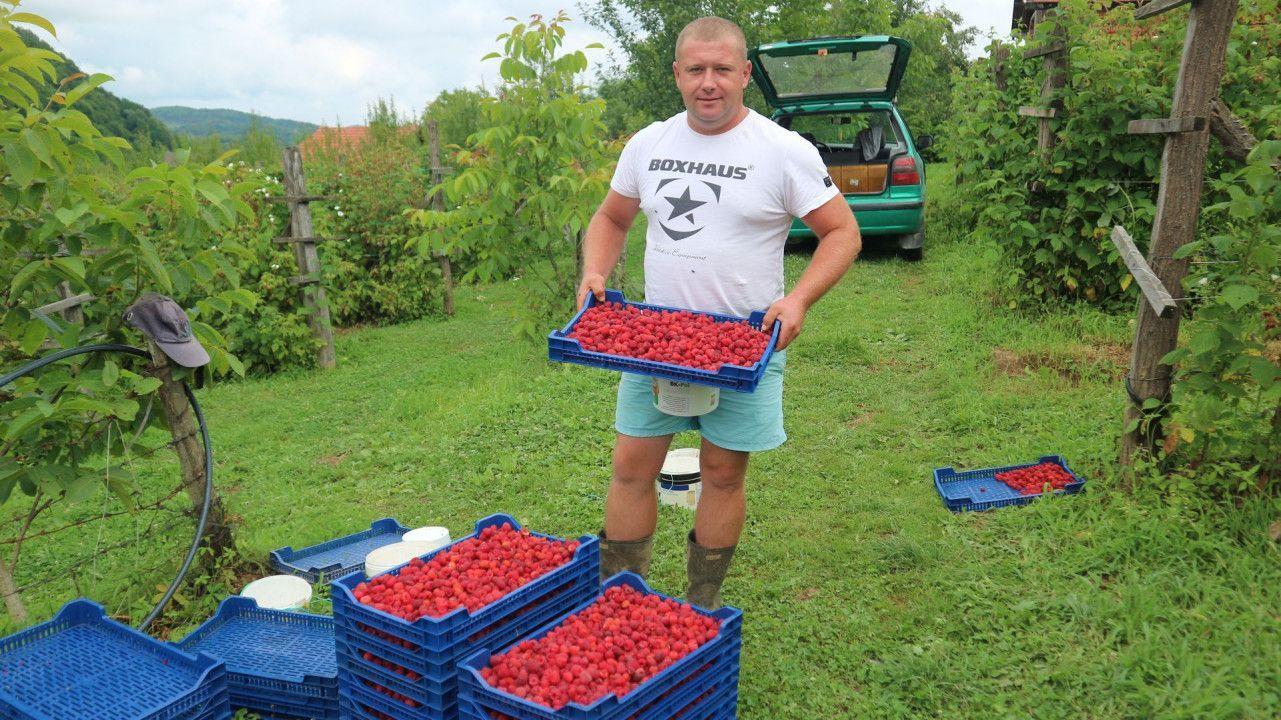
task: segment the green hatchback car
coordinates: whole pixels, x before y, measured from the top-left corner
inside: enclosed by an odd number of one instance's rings
[[[894,103],[911,51],[911,43],[902,38],[883,36],[827,37],[762,45],[749,52],[753,77],[773,111],[772,119],[784,127],[794,130],[814,144],[856,217],[864,237],[890,238],[903,256],[914,261],[922,257],[925,231],[924,214],[925,165],[919,151],[928,148],[933,140],[929,135],[914,138]],[[797,219],[789,233],[789,238],[812,237],[812,232]]]

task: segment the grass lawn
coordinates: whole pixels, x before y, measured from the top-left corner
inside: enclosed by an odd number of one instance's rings
[[[1273,718],[1281,714],[1281,548],[1266,537],[1277,503],[1215,509],[1146,490],[1133,497],[1114,491],[1109,478],[1124,395],[1121,382],[1131,330],[1127,319],[1078,308],[1041,316],[1022,316],[994,307],[987,294],[997,265],[990,245],[935,232],[919,265],[870,251],[813,311],[789,356],[786,384],[787,445],[754,458],[748,476],[749,518],[724,597],[745,611],[740,716],[755,720],[885,717],[960,718]],[[613,441],[614,373],[547,363],[544,347],[512,340],[509,311],[521,301],[515,284],[460,290],[457,318],[343,332],[338,339],[338,368],[223,385],[202,393],[217,452],[217,479],[231,511],[240,518],[239,541],[252,557],[284,545],[298,547],[366,527],[372,519],[393,515],[406,525],[444,524],[459,537],[480,517],[502,511],[541,531],[575,536],[599,529]],[[944,509],[931,484],[934,467],[974,468],[1028,461],[1058,452],[1089,480],[1086,494],[988,513],[955,515]],[[692,514],[663,507],[651,584],[668,593],[684,592],[683,547]],[[788,253],[789,282],[803,270],[809,254]],[[640,269],[640,230],[634,231],[629,268]]]

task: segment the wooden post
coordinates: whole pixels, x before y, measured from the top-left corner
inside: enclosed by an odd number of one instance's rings
[[[301,157],[297,146],[288,146],[283,151],[283,176],[290,213],[290,236],[297,240],[292,245],[300,276],[306,282],[300,282],[304,303],[308,311],[309,321],[313,334],[321,343],[317,351],[318,366],[323,369],[336,367],[336,360],[329,309],[324,288],[320,281],[320,265],[316,248],[309,205],[311,198],[307,196]]]
[[[201,445],[198,427],[181,382],[173,378],[169,359],[157,345],[149,340],[148,345],[152,360],[146,371],[161,382],[157,394],[161,402],[161,408],[170,432],[173,448],[179,459],[184,489],[197,513],[203,504],[205,495],[204,451]],[[227,514],[215,488],[206,522],[204,545],[219,554],[235,547],[234,537]]]
[[[1166,135],[1154,224],[1147,262],[1164,287],[1180,293],[1189,260],[1171,259],[1177,249],[1195,238],[1210,131],[1205,129]],[[1171,117],[1177,119],[1209,116],[1211,101],[1217,96],[1224,71],[1226,48],[1239,0],[1198,0],[1190,10],[1183,53],[1174,95]],[[1159,316],[1143,298],[1138,301],[1138,319],[1128,380],[1136,402],[1154,398],[1163,403],[1168,400],[1172,367],[1160,363],[1161,358],[1176,347],[1179,327],[1179,312],[1166,319]],[[1148,450],[1159,435],[1155,428],[1139,428],[1123,434],[1120,455],[1121,464],[1131,465],[1137,450]],[[1142,410],[1132,402],[1125,411],[1125,428],[1142,417]]]
[[[1009,46],[1001,45],[993,51],[991,58],[994,82],[998,90],[1004,92],[1007,88],[1008,83],[1007,76],[1007,65],[1010,54]]]
[[[440,164],[440,144],[437,120],[429,120],[428,126],[429,156],[431,164],[431,183],[433,187],[443,181],[444,171]],[[448,256],[442,252],[434,253],[440,267],[443,284],[443,302],[444,312],[447,317],[452,317],[455,311],[454,306],[452,268]],[[430,206],[437,211],[445,211],[443,193],[437,192],[430,197]]]
[[[1064,107],[1059,95],[1067,81],[1066,30],[1057,17],[1058,11],[1049,16],[1053,23],[1052,31],[1048,35],[1040,27],[1050,10],[1038,9],[1036,13],[1036,34],[1044,47],[1042,51],[1044,75],[1041,93],[1042,107],[1053,110],[1057,115]],[[1053,116],[1038,118],[1038,147],[1043,162],[1048,164],[1057,141],[1057,137],[1051,124]]]

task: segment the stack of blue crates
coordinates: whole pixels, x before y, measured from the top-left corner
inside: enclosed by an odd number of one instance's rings
[[[481,649],[459,664],[460,720],[491,720],[496,716],[511,720],[659,720],[735,720],[737,711],[742,625],[742,612],[729,606],[710,613],[692,605],[696,611],[714,618],[721,624],[718,635],[620,698],[611,693],[586,706],[573,703],[555,710],[490,686],[479,673],[499,650]],[[625,571],[604,582],[601,590],[620,585],[629,586],[645,594],[655,594],[638,575]],[[567,618],[596,602],[594,596],[522,640],[542,638]]]
[[[223,662],[202,653],[191,655],[108,618],[100,605],[84,599],[70,602],[51,620],[0,640],[0,717],[12,720],[227,720],[232,716]]]
[[[336,720],[339,716],[338,685],[334,623],[331,617],[262,608],[251,598],[235,596],[223,600],[216,614],[178,644],[189,652],[202,652],[225,662],[232,707],[246,709],[264,717],[315,720]]]
[[[463,607],[441,618],[423,617],[413,623],[356,601],[354,589],[367,579],[362,571],[335,581],[330,585],[337,639],[341,707],[344,720],[452,720],[458,717],[458,662],[483,647],[504,648],[599,592],[599,540],[594,536],[583,536],[572,560],[472,614]],[[518,529],[520,524],[508,515],[493,515],[476,523],[475,533],[507,523]],[[423,557],[451,550],[452,544]]]

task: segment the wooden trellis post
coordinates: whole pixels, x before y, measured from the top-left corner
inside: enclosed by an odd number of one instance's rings
[[[445,170],[440,163],[440,144],[437,120],[429,120],[428,125],[429,153],[431,165],[431,171],[430,181],[433,187],[437,185],[443,181]],[[440,267],[443,284],[443,307],[446,317],[452,317],[455,311],[454,307],[452,267],[448,256],[442,252],[432,253],[436,258]],[[443,193],[438,192],[431,195],[430,206],[437,211],[445,211]]]
[[[1138,319],[1127,385],[1131,401],[1124,414],[1126,429],[1143,417],[1142,404],[1151,398],[1164,405],[1169,399],[1172,368],[1160,360],[1177,346],[1180,315],[1170,289],[1180,295],[1189,260],[1173,258],[1178,249],[1195,238],[1209,138],[1208,121],[1212,101],[1217,97],[1225,66],[1226,48],[1239,0],[1198,0],[1192,4],[1170,118],[1157,120],[1137,120],[1130,123],[1130,133],[1159,133],[1166,134],[1154,224],[1147,260],[1135,275],[1144,294],[1138,305]],[[1140,426],[1123,434],[1120,455],[1121,464],[1131,465],[1137,450],[1151,451],[1160,431],[1155,421],[1146,428]],[[1148,18],[1187,3],[1191,0],[1153,0],[1137,8],[1136,19]],[[1115,229],[1112,236],[1124,258],[1128,254],[1122,247],[1129,235]],[[1149,274],[1156,282],[1144,282]]]
[[[1051,31],[1047,33],[1042,26],[1050,11],[1056,3],[1039,3],[1051,8],[1038,7],[1033,15],[1033,33],[1039,42],[1038,46],[1027,50],[1024,54],[1025,59],[1043,58],[1044,77],[1041,92],[1041,107],[1024,106],[1019,108],[1019,115],[1038,118],[1038,150],[1042,163],[1048,163],[1058,139],[1050,122],[1062,114],[1063,104],[1059,96],[1067,81],[1067,47],[1066,31],[1061,22],[1053,22]],[[1043,181],[1033,181],[1030,190],[1038,192],[1044,189]],[[1049,15],[1050,20],[1055,20],[1055,15]]]
[[[336,367],[336,360],[329,309],[322,281],[316,242],[322,239],[314,236],[309,203],[325,198],[307,195],[300,151],[295,145],[283,150],[283,178],[287,195],[281,200],[289,204],[290,216],[289,232],[286,236],[275,239],[276,243],[291,245],[301,275],[290,279],[291,284],[300,286],[312,333],[321,342],[317,352],[318,366],[325,369]]]

